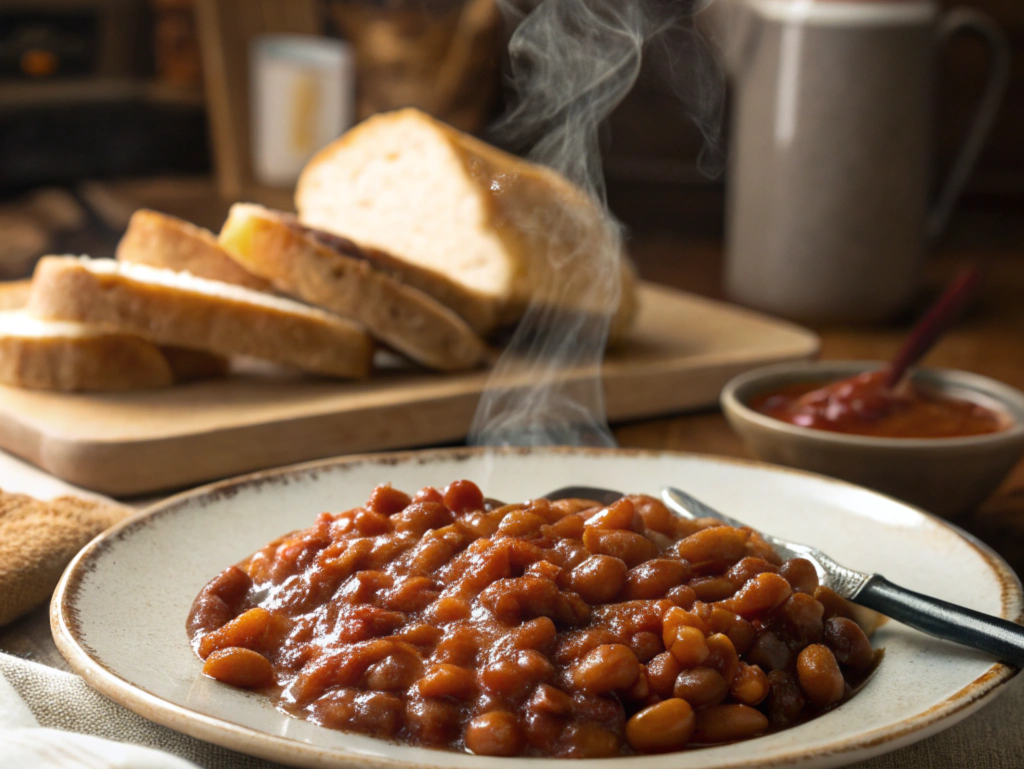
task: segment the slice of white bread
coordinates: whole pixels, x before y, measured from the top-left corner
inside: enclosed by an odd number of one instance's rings
[[[266,281],[246,271],[227,255],[218,244],[216,236],[208,230],[174,217],[147,209],[140,209],[132,215],[127,229],[117,247],[116,256],[118,260],[191,273],[199,277],[231,283],[262,291],[271,288]]]
[[[162,350],[152,343],[133,335],[106,331],[83,323],[39,320],[22,310],[0,311],[0,384],[25,388],[62,391],[118,391],[168,386],[177,381],[225,373],[226,361],[220,357],[192,350],[172,349]]]
[[[290,300],[217,281],[198,278],[191,274],[112,260],[52,256],[41,259],[35,271],[28,309],[36,318],[78,321],[137,336],[158,344],[196,348],[224,355],[248,355],[314,373],[349,378],[365,377],[370,371],[374,343],[358,325],[334,315]]]
[[[221,230],[218,242],[245,269],[266,279],[280,291],[360,323],[375,338],[423,365],[440,370],[460,370],[476,367],[484,361],[487,351],[485,344],[461,317],[426,294],[402,283],[361,257],[357,248],[344,253],[315,238],[284,216],[254,204],[234,204]]]
[[[350,238],[361,246],[379,249],[419,268],[447,276],[475,294],[478,302],[496,312],[500,322],[516,321],[531,301],[545,302],[566,310],[599,313],[615,310],[613,326],[619,333],[633,318],[636,303],[634,274],[599,204],[554,170],[524,161],[454,129],[412,108],[371,117],[319,152],[305,167],[296,189],[296,204],[302,223]],[[608,308],[604,291],[560,291],[550,269],[552,264],[571,265],[570,271],[595,271],[601,266],[620,270],[622,290],[618,308]]]

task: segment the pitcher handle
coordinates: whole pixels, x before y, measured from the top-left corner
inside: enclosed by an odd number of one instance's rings
[[[928,215],[926,226],[926,237],[930,241],[937,239],[945,229],[950,215],[977,161],[995,121],[1009,82],[1011,50],[1003,29],[988,15],[972,8],[956,7],[943,14],[938,24],[937,45],[944,45],[958,32],[970,32],[976,34],[988,45],[990,53],[990,65],[988,81],[977,106],[967,134],[944,183]]]

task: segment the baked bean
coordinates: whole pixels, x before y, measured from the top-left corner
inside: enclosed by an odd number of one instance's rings
[[[819,586],[814,593],[814,597],[824,606],[824,614],[823,616],[826,621],[834,617],[843,617],[849,619],[854,619],[852,610],[849,603],[841,596],[829,588],[824,586]]]
[[[420,535],[429,530],[443,527],[453,522],[452,514],[441,502],[423,501],[415,501],[401,511],[390,518],[397,532]]]
[[[245,612],[216,630],[203,636],[198,646],[198,653],[201,658],[205,659],[216,651],[230,647],[241,647],[258,650],[270,629],[273,617],[270,612],[260,607],[256,607]]]
[[[661,638],[659,634],[649,631],[640,631],[631,635],[627,644],[637,657],[641,663],[646,663],[665,649]]]
[[[376,512],[368,510],[360,510],[355,515],[353,519],[354,528],[362,536],[366,537],[379,535],[391,531],[393,527],[391,523],[386,516]]]
[[[814,566],[809,560],[801,558],[794,558],[783,563],[779,570],[779,574],[789,582],[794,592],[804,593],[813,596],[819,585],[819,581],[817,571]]]
[[[443,494],[436,488],[428,486],[421,489],[415,494],[412,500],[413,503],[431,502],[436,503],[443,503],[444,501]]]
[[[590,604],[606,603],[615,599],[627,581],[627,568],[625,562],[619,558],[608,555],[592,555],[570,571],[568,577],[568,586]]]
[[[657,547],[649,540],[640,534],[630,531],[587,528],[583,535],[583,544],[591,554],[601,554],[613,556],[622,560],[628,567],[632,567],[659,555]]]
[[[499,526],[497,533],[504,536],[528,538],[533,538],[539,535],[542,528],[548,525],[547,519],[532,512],[522,511],[516,511],[504,517]]]
[[[767,572],[758,575],[749,581],[731,598],[724,602],[724,607],[745,618],[750,618],[770,611],[783,603],[790,595],[792,591],[788,582],[777,574]]]
[[[484,495],[476,484],[466,480],[458,480],[450,484],[443,493],[443,501],[446,507],[457,515],[462,515],[472,511],[482,510],[484,506]]]
[[[569,632],[559,638],[556,642],[553,658],[556,662],[563,665],[578,660],[597,647],[604,644],[616,644],[619,640],[617,634],[604,626]]]
[[[789,673],[779,670],[768,673],[770,689],[769,697],[767,701],[767,713],[772,724],[781,729],[792,725],[798,721],[806,703],[805,699],[797,683]]]
[[[703,602],[714,602],[726,599],[735,594],[735,588],[732,582],[726,577],[714,577],[708,576],[694,579],[689,582],[689,586],[695,593],[697,599]]]
[[[693,605],[697,598],[695,591],[687,585],[681,585],[671,589],[666,593],[666,597],[676,605],[684,609],[690,609]]]
[[[821,642],[823,633],[823,623],[822,618],[824,610],[823,606],[809,594],[803,593],[794,593],[779,608],[777,612],[778,618],[785,635],[795,647],[802,648],[808,644]]]
[[[639,674],[640,664],[633,652],[626,646],[621,644],[606,644],[597,647],[590,652],[571,669],[571,678],[574,688],[596,694],[629,688]]]
[[[693,709],[689,703],[683,699],[671,698],[645,708],[632,716],[626,724],[626,739],[630,746],[639,753],[661,753],[679,750],[685,746],[694,732],[696,722]]]
[[[366,686],[371,689],[379,691],[402,691],[410,687],[421,677],[422,669],[422,662],[415,653],[405,653],[393,654],[371,665],[366,674]]]
[[[855,668],[863,668],[871,665],[874,660],[874,651],[867,636],[858,624],[852,620],[841,617],[834,617],[825,622],[824,633],[825,642],[832,651],[838,662],[843,665]]]
[[[227,684],[243,688],[257,688],[270,685],[274,680],[273,668],[268,660],[261,654],[246,648],[234,647],[226,647],[213,652],[206,658],[202,670],[205,675]]]
[[[694,736],[694,741],[701,743],[720,743],[752,738],[765,732],[769,725],[767,717],[758,710],[742,704],[729,704],[712,706],[697,712]]]
[[[709,650],[709,654],[704,663],[707,667],[715,668],[723,677],[727,684],[731,684],[737,673],[739,661],[738,655],[729,638],[723,634],[714,634],[706,638],[706,643]]]
[[[746,658],[751,664],[755,664],[768,671],[783,670],[788,666],[791,654],[788,646],[773,631],[765,631],[758,636],[746,654]]]
[[[682,558],[693,564],[714,561],[722,561],[735,562],[744,556],[746,544],[750,536],[750,530],[738,529],[720,525],[699,531],[683,539],[676,544],[675,551]]]
[[[668,650],[680,663],[685,668],[691,668],[702,664],[709,657],[709,650],[703,633],[696,628],[682,625],[675,629],[674,639],[668,649]]]
[[[640,670],[633,684],[621,694],[622,699],[635,703],[642,703],[647,701],[650,695],[650,688],[646,673],[645,665],[641,665]]]
[[[682,671],[677,677],[673,687],[673,696],[686,700],[694,709],[722,702],[728,694],[729,686],[727,682],[717,670],[707,667],[698,667]]]
[[[516,660],[498,659],[477,670],[477,681],[481,689],[496,696],[512,699],[517,699],[525,695],[535,682],[525,678]]]
[[[650,689],[659,696],[665,698],[671,696],[677,678],[684,668],[670,652],[662,652],[650,660],[647,664],[647,678]]]
[[[503,756],[514,756],[520,754],[523,740],[518,719],[513,713],[506,711],[493,711],[475,717],[469,723],[465,731],[464,739],[467,749],[478,755]]]
[[[751,706],[755,706],[765,699],[769,691],[769,681],[767,675],[760,667],[740,662],[737,673],[730,687],[730,695],[740,703]]]
[[[574,721],[568,725],[562,733],[559,755],[566,758],[575,758],[579,759],[612,757],[620,754],[622,741],[620,737],[597,724],[581,721]]]
[[[625,588],[624,596],[627,600],[659,598],[666,595],[672,588],[679,586],[687,578],[689,571],[687,565],[680,561],[675,559],[656,558],[639,565],[629,571]]]
[[[781,566],[783,561],[770,545],[763,538],[758,532],[752,531],[746,547],[748,555],[766,560],[776,566]]]
[[[461,700],[467,699],[475,694],[477,687],[475,676],[467,669],[454,665],[441,663],[429,666],[422,678],[419,679],[417,686],[419,692],[423,697],[430,698],[448,697]]]
[[[412,697],[406,701],[405,720],[409,730],[419,743],[427,745],[442,745],[450,742],[459,735],[460,729],[459,707],[456,703],[443,699]]]
[[[231,566],[208,583],[199,594],[190,610],[186,623],[186,628],[190,637],[194,638],[221,627],[236,615],[239,605],[253,585],[253,580],[248,574],[237,566]]]
[[[412,500],[406,493],[393,488],[389,484],[377,486],[370,495],[368,507],[375,512],[386,516],[390,516],[401,511],[411,504]]]
[[[635,511],[640,517],[644,525],[648,529],[674,539],[677,535],[675,523],[678,518],[659,500],[650,496],[632,495],[627,498],[633,503]]]
[[[802,649],[797,660],[797,672],[800,686],[809,701],[818,708],[828,707],[842,699],[845,693],[845,682],[835,657],[829,648],[820,644],[815,644]]]
[[[663,642],[666,648],[670,648],[675,641],[678,628],[683,627],[690,627],[698,629],[705,636],[709,631],[708,624],[695,613],[677,607],[673,607],[663,615]]]
[[[586,528],[633,530],[637,518],[633,504],[628,498],[622,498],[611,505],[593,514],[586,522]]]
[[[778,572],[778,567],[761,558],[748,556],[743,558],[728,569],[725,575],[732,583],[736,590],[740,589],[746,582],[764,572]]]
[[[585,517],[581,514],[573,514],[562,518],[546,527],[543,531],[546,535],[553,537],[563,537],[577,540],[581,539],[585,530]]]
[[[573,701],[571,697],[557,688],[547,684],[539,684],[527,704],[527,710],[558,716],[564,716],[570,714],[573,709]]]

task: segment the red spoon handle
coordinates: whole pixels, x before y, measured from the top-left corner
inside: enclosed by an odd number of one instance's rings
[[[928,352],[938,339],[956,320],[974,297],[980,282],[980,272],[972,266],[959,274],[913,329],[891,365],[884,385],[890,388],[894,387],[900,382],[907,370],[917,362]]]

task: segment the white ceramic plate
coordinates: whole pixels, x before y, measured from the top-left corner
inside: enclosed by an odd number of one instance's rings
[[[765,531],[818,546],[852,568],[882,573],[902,585],[988,613],[1016,619],[1022,612],[1021,585],[1006,564],[987,548],[945,522],[867,490],[809,474],[764,465],[682,454],[556,449],[485,453],[463,449],[340,459],[258,474],[212,485],[171,498],[131,518],[84,549],[66,571],[52,602],[52,624],[56,642],[72,667],[105,695],[150,719],[199,738],[274,761],[306,767],[434,767],[512,769],[522,761],[425,750],[326,729],[280,714],[267,699],[204,679],[186,638],[185,617],[196,594],[211,577],[286,531],[309,526],[320,511],[341,511],[363,503],[376,483],[389,482],[407,491],[469,477],[491,497],[519,501],[568,484],[592,485],[653,494],[671,483]],[[992,699],[1015,672],[974,652],[930,638],[891,621],[877,633],[875,643],[887,649],[880,667],[860,693],[840,708],[799,727],[741,743],[661,756],[600,760],[601,769],[697,769],[703,767],[831,767],[890,751],[946,728]],[[565,760],[531,759],[533,769],[565,769]],[[572,767],[586,769],[596,761],[578,761]]]

